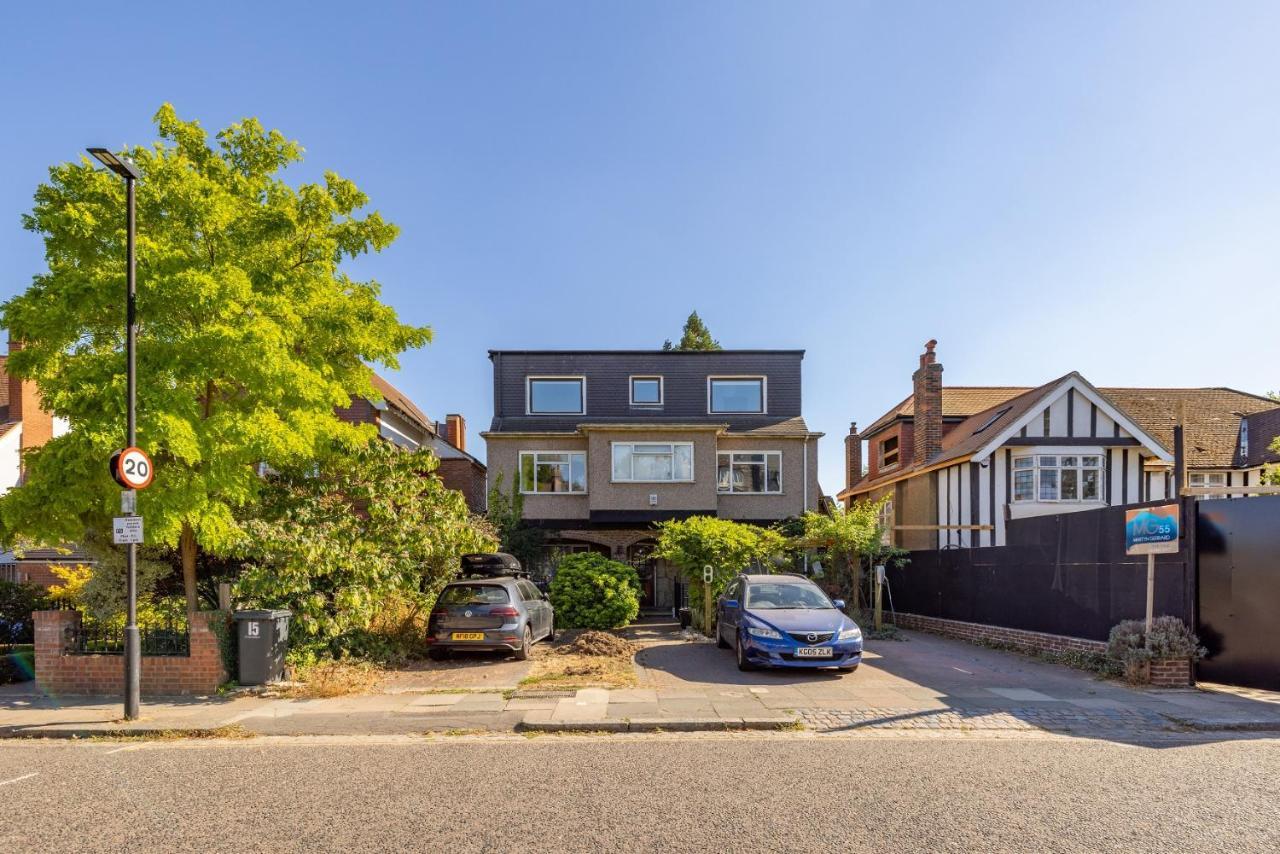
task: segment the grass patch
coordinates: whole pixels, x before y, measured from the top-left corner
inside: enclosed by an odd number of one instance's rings
[[[295,683],[282,686],[273,692],[278,696],[294,699],[320,699],[369,693],[383,676],[383,668],[370,662],[345,660],[339,661],[327,660],[295,669]]]
[[[545,689],[574,689],[594,687],[613,688],[634,687],[637,681],[633,660],[639,646],[614,634],[596,631],[585,631],[575,635],[571,641],[556,646],[535,660],[529,675],[519,682],[521,688],[535,687]]]
[[[190,739],[248,739],[256,737],[255,733],[238,724],[234,724],[215,728],[149,730],[122,730],[105,732],[88,738],[88,741],[172,741]]]
[[[798,720],[780,723],[775,726],[776,731],[790,732],[803,731],[807,730],[804,723]]]

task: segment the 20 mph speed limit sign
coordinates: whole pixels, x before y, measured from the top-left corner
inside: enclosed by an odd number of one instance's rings
[[[144,451],[136,447],[130,447],[113,454],[111,461],[111,469],[113,477],[119,485],[127,489],[141,490],[151,483],[154,471],[152,461]]]

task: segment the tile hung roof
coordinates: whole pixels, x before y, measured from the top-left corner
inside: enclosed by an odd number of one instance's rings
[[[1250,456],[1266,453],[1270,439],[1263,440],[1255,452],[1253,418],[1261,425],[1257,432],[1274,437],[1280,433],[1280,410],[1272,399],[1225,388],[1134,388],[1106,387],[1097,390],[1170,452],[1173,447],[1173,427],[1185,402],[1187,446],[1187,465],[1194,468],[1227,468],[1236,464],[1239,429],[1242,414],[1251,416]],[[1068,374],[1036,388],[1023,390],[1021,394],[1003,396],[1018,389],[1011,387],[991,387],[992,397],[1001,399],[951,428],[943,436],[941,453],[927,462],[928,466],[964,458],[980,449],[996,435],[1036,406],[1045,395],[1074,374]],[[898,479],[917,468],[911,463],[880,478],[860,482],[854,487],[861,492]],[[905,409],[901,405],[874,424],[888,423]],[[953,407],[958,408],[963,400],[979,400],[981,395],[953,398]],[[966,387],[965,392],[981,391]],[[944,386],[944,418],[946,413]]]
[[[433,422],[416,406],[410,398],[391,385],[387,380],[374,372],[372,379],[372,384],[379,392],[387,404],[393,406],[426,430],[434,432]]]
[[[966,418],[1000,404],[1032,389],[1028,387],[1011,387],[995,386],[987,387],[943,386],[943,418]],[[876,432],[900,417],[911,418],[914,413],[914,396],[910,395],[898,405],[875,421],[872,425],[861,432],[864,437]]]
[[[1254,413],[1247,416],[1249,439],[1249,453],[1242,463],[1247,466],[1280,463],[1280,451],[1273,450],[1272,446],[1280,437],[1280,406],[1266,411]]]
[[[720,417],[704,422],[676,416],[666,417],[591,417],[585,421],[583,416],[514,416],[510,417],[495,417],[487,434],[499,437],[504,433],[556,433],[575,434],[584,423],[600,429],[613,425],[620,427],[642,427],[655,429],[688,427],[703,428],[723,427],[727,424],[727,435],[737,435],[802,438],[813,435],[802,417],[780,418],[741,416]]]

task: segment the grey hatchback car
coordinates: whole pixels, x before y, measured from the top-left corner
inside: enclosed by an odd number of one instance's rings
[[[520,578],[501,576],[489,578],[470,578],[449,583],[441,592],[429,619],[427,638],[430,658],[441,661],[457,650],[510,650],[520,660],[527,660],[534,643],[541,639],[555,640],[553,608],[545,595],[530,581]]]

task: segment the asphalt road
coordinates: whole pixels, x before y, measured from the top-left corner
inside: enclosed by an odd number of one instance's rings
[[[411,850],[432,851],[1097,851],[1208,850],[1220,852],[1280,850],[1280,739],[1244,739],[1153,748],[1055,738],[903,737],[825,737],[781,734],[762,736],[543,737],[532,739],[443,738],[431,743],[374,743],[363,739],[324,744],[290,741],[59,744],[0,743],[0,851],[216,850],[221,851]]]

